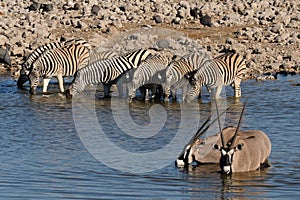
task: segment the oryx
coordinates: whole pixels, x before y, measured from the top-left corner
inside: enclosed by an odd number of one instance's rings
[[[246,101],[243,107],[237,127],[237,128],[232,127],[224,129],[220,132],[222,145],[216,144],[214,145],[214,149],[219,150],[221,153],[220,164],[221,172],[227,174],[235,172],[247,172],[256,170],[265,167],[269,166],[268,162],[268,158],[271,152],[271,142],[267,135],[263,132],[259,130],[239,131],[241,121],[247,100]],[[217,102],[216,105],[217,108]]]
[[[198,138],[208,129],[209,125],[205,128],[202,128],[208,123],[209,119],[202,125],[201,130],[197,132],[186,146],[181,154],[176,161],[176,166],[185,166],[195,161],[201,163],[220,163],[221,171],[222,173],[229,174],[233,172],[246,172],[256,170],[262,167],[268,167],[269,165],[267,159],[271,151],[271,142],[266,134],[259,130],[255,130],[239,131],[241,120],[246,103],[245,102],[237,127],[226,127],[217,134],[203,139]],[[208,148],[211,148],[207,153],[203,150]],[[218,113],[218,119],[221,117]],[[216,144],[212,144],[214,140]],[[214,123],[214,121],[210,124]]]
[[[222,173],[229,174],[235,172],[244,172],[253,171],[265,167],[269,166],[267,158],[270,154],[271,150],[271,144],[270,140],[267,135],[263,132],[259,130],[255,130],[239,131],[234,127],[227,127],[221,131],[222,136],[223,134],[224,145],[219,142],[214,145],[214,149],[218,150],[221,152],[215,151],[220,154],[220,165]]]

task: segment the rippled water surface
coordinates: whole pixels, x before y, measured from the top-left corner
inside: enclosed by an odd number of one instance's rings
[[[0,199],[7,199],[150,199],[154,198],[171,199],[251,199],[297,198],[300,194],[300,143],[300,108],[300,87],[296,85],[300,82],[300,76],[280,76],[278,80],[262,82],[250,81],[242,82],[243,98],[249,97],[241,129],[259,129],[267,133],[272,142],[272,151],[269,160],[272,166],[265,170],[224,176],[217,173],[219,165],[204,165],[184,170],[177,169],[172,161],[165,167],[153,171],[140,173],[130,173],[130,169],[150,169],[149,163],[164,163],[164,155],[169,153],[163,151],[157,156],[148,158],[144,165],[133,159],[126,162],[121,161],[125,155],[108,150],[102,147],[107,159],[111,155],[120,157],[120,162],[114,161],[111,166],[121,166],[121,170],[109,167],[98,160],[87,149],[83,136],[75,125],[72,105],[72,101],[68,100],[61,94],[40,95],[30,96],[27,91],[17,89],[16,84],[9,76],[1,76],[0,81],[0,167]],[[173,133],[183,127],[180,123],[181,103],[147,103],[135,101],[127,108],[113,98],[108,100],[97,100],[91,105],[95,107],[95,115],[107,138],[126,152],[137,153],[149,153],[162,149],[175,137]],[[227,104],[233,104],[226,116],[226,124],[231,125],[236,125],[242,104],[238,102],[234,102],[232,98],[226,98]],[[205,92],[202,102],[194,102],[187,107],[187,111],[191,113],[198,108],[205,118],[210,109],[209,97]],[[158,133],[148,138],[144,135],[130,135],[121,133],[123,129],[131,128],[134,123],[137,131],[144,126],[149,131],[158,129]],[[128,110],[131,119],[119,126],[115,119],[122,116]],[[158,116],[157,126],[153,124],[152,116]],[[232,95],[231,88],[226,88],[227,97]],[[194,133],[185,133],[187,138],[191,137]],[[90,109],[89,102],[85,102],[86,109]],[[57,85],[53,85],[51,90],[56,91]],[[179,152],[184,146],[177,147]],[[159,126],[161,120],[164,126]],[[103,150],[98,145],[98,151]],[[174,160],[179,156],[174,154]],[[90,126],[86,126],[87,133]],[[198,124],[192,124],[197,128]]]

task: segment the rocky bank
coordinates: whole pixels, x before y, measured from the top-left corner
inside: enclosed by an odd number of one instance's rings
[[[260,75],[280,73],[285,74],[294,74],[300,72],[300,34],[299,30],[300,24],[300,4],[298,0],[246,0],[242,1],[238,0],[229,1],[223,0],[194,0],[190,1],[170,0],[155,0],[145,1],[141,0],[131,1],[119,0],[113,1],[87,0],[65,1],[54,0],[44,1],[14,0],[8,1],[0,0],[0,46],[4,49],[10,47],[11,66],[2,63],[2,70],[17,71],[24,60],[35,48],[46,43],[74,38],[83,38],[87,40],[96,48],[104,41],[108,41],[120,34],[128,32],[133,33],[136,28],[145,27],[150,28],[164,28],[183,34],[190,42],[195,43],[213,56],[217,56],[221,50],[234,50],[243,55],[246,59],[249,70],[248,78],[255,78]],[[185,45],[184,41],[179,45]]]

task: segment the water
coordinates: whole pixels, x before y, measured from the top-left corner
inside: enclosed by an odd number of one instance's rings
[[[300,82],[300,76],[280,76],[278,80],[262,82],[250,81],[242,82],[243,95],[249,97],[241,129],[259,129],[267,133],[272,142],[272,151],[269,160],[272,166],[265,170],[224,176],[218,173],[218,165],[207,165],[181,170],[176,168],[173,162],[161,169],[145,173],[130,173],[111,168],[98,161],[93,155],[88,152],[75,127],[72,110],[72,103],[59,94],[29,96],[28,91],[23,91],[16,88],[16,83],[7,76],[1,76],[0,81],[0,173],[0,199],[7,199],[242,199],[252,199],[297,198],[300,193],[300,177],[299,173],[300,163],[299,143],[300,87],[293,85]],[[139,139],[123,134],[119,134],[119,130],[113,121],[111,109],[111,100],[97,100],[95,105],[96,115],[100,123],[109,134],[109,139],[126,150],[131,151],[151,152],[164,145],[174,136],[173,132],[180,128],[177,123],[179,119],[180,107],[178,103],[162,104],[168,117],[160,133],[148,139]],[[155,103],[135,102],[130,106],[130,112],[133,121],[142,126],[150,122],[148,111]],[[233,102],[229,97],[226,101],[234,104],[227,114],[226,119],[228,125],[236,125],[242,104]],[[191,106],[199,105],[202,111],[209,111],[210,105],[208,97],[205,93],[201,104],[191,104]],[[232,94],[231,88],[226,89],[227,96]],[[135,163],[128,163],[128,168],[134,168]],[[159,160],[160,156],[153,159]],[[179,151],[184,147],[178,147]]]

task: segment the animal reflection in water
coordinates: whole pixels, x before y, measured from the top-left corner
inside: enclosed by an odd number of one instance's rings
[[[206,121],[199,130],[201,129],[190,141],[176,161],[176,165],[180,167],[189,165],[193,162],[203,163],[201,164],[210,163],[220,163],[221,173],[228,174],[238,172],[247,172],[257,170],[265,167],[269,167],[268,158],[271,152],[271,141],[265,133],[259,130],[254,130],[240,131],[239,127],[245,106],[245,104],[237,127],[226,127],[217,134],[204,139],[197,139],[208,129],[209,125],[206,126],[209,120]],[[211,148],[207,153],[202,151],[207,148]],[[214,140],[215,144],[213,145]]]

